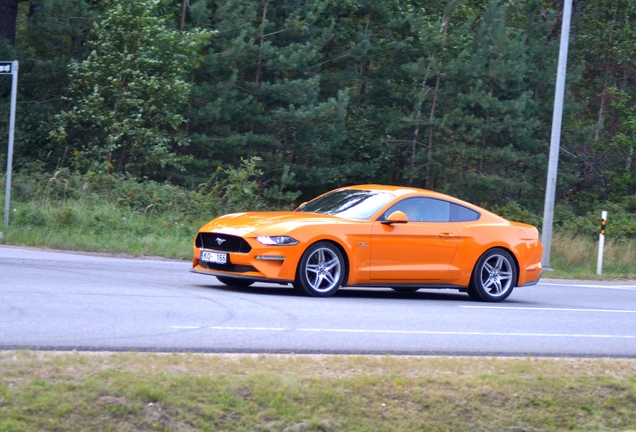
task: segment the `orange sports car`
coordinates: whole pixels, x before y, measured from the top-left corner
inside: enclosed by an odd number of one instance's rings
[[[415,188],[374,185],[360,185],[336,189],[303,204],[294,211],[236,213],[219,217],[204,225],[197,233],[194,244],[193,272],[216,276],[219,281],[230,286],[248,286],[255,282],[290,283],[300,292],[310,296],[329,297],[342,287],[389,287],[397,291],[413,292],[421,288],[450,288],[466,292],[474,300],[494,302],[505,300],[516,287],[529,286],[538,283],[542,269],[541,261],[543,249],[539,241],[537,229],[530,225],[509,221],[479,207],[443,194]]]

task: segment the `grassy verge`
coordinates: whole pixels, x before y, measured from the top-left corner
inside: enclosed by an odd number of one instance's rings
[[[598,240],[594,240],[581,236],[577,236],[570,234],[561,234],[557,233],[553,239],[551,259],[551,265],[556,271],[550,276],[555,277],[582,279],[636,279],[636,241],[630,240],[617,241],[610,238],[606,240],[604,250],[603,273],[602,277],[596,274],[598,251]]]
[[[328,431],[499,430],[522,431],[578,430],[636,430],[636,360],[618,359],[446,358],[438,357],[260,355],[159,354],[137,353],[73,353],[0,351],[0,431],[63,430],[127,430],[302,431]]]
[[[136,211],[106,202],[95,203],[80,199],[62,203],[49,200],[15,204],[10,216],[11,224],[3,233],[2,243],[68,250],[125,254],[136,256],[151,255],[179,259],[191,259],[192,244],[196,231],[203,223],[203,219],[185,218],[176,211],[167,212],[157,215],[147,212]]]

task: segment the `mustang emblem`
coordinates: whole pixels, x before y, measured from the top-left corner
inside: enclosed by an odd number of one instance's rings
[[[226,239],[216,238],[215,240],[219,246],[226,241]]]

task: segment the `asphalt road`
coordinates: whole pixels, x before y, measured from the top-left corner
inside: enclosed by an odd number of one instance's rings
[[[244,289],[230,289],[219,283],[214,277],[189,273],[190,262],[106,257],[0,246],[0,349],[181,351],[216,352],[406,354],[636,357],[636,284],[544,280],[537,286],[517,289],[502,303],[479,303],[454,290],[421,290],[413,295],[375,289],[343,289],[333,297],[324,299],[296,296],[290,287],[263,284]]]

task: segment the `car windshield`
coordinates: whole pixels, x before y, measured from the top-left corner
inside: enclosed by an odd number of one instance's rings
[[[349,189],[345,189],[332,192],[317,198],[301,206],[295,211],[327,214],[347,218],[361,220],[367,220],[373,216],[377,211],[394,198],[393,194],[383,192]]]

